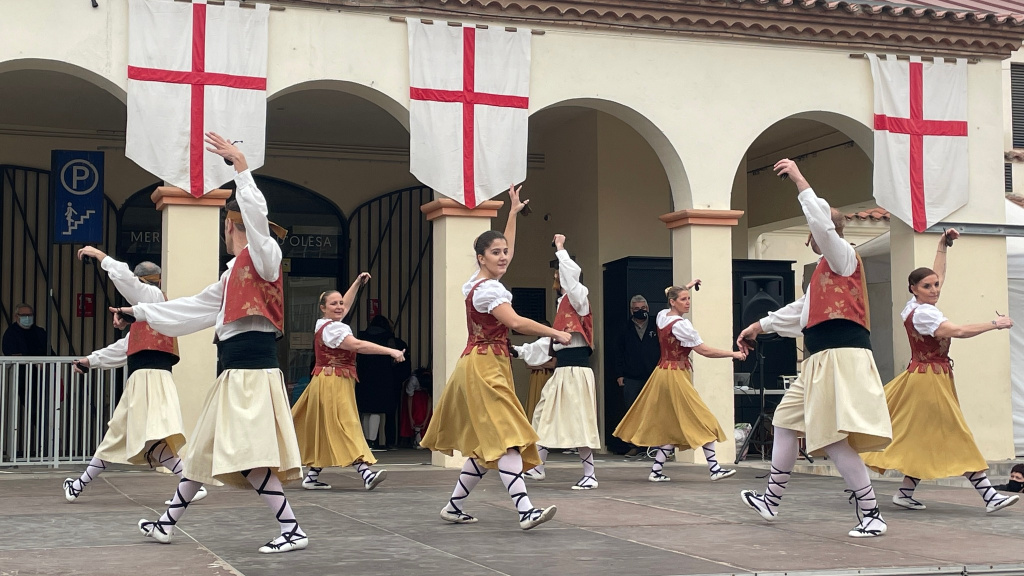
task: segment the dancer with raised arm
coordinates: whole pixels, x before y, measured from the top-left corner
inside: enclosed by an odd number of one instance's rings
[[[421,445],[451,456],[457,450],[468,459],[462,469],[454,492],[440,514],[445,521],[460,524],[478,521],[462,510],[463,501],[489,469],[496,469],[517,510],[521,529],[528,530],[555,517],[556,507],[535,508],[528,495],[523,472],[541,463],[536,446],[538,436],[532,428],[514,391],[509,354],[508,332],[510,328],[527,335],[547,336],[562,344],[569,344],[571,336],[518,315],[511,306],[512,295],[500,281],[514,255],[517,216],[526,204],[519,199],[519,189],[510,186],[510,210],[504,234],[496,231],[483,232],[473,243],[479,269],[461,289],[465,299],[469,339],[442,394]]]
[[[256,186],[242,152],[229,141],[212,132],[206,134],[207,150],[232,162],[237,172],[235,200],[227,202],[223,233],[227,251],[234,256],[219,280],[195,296],[110,310],[134,316],[169,336],[182,336],[213,326],[217,345],[218,377],[208,394],[186,451],[184,475],[166,512],[157,521],[140,520],[139,529],[145,535],[165,544],[170,542],[174,527],[204,482],[254,488],[277,517],[281,534],[259,549],[260,553],[279,553],[306,548],[309,539],[298,523],[282,489],[282,482],[301,478],[301,460],[282,372],[278,365],[276,341],[283,333],[284,317],[282,254],[276,235],[282,239],[287,231],[269,221],[265,198]]]
[[[988,464],[977,446],[960,408],[949,351],[952,338],[970,338],[994,330],[1010,329],[1014,324],[1010,318],[1000,315],[989,322],[961,325],[951,323],[936,306],[946,279],[946,251],[960,234],[951,228],[941,236],[932,268],[918,268],[909,275],[908,288],[912,295],[901,314],[911,347],[911,359],[907,369],[884,387],[893,429],[893,441],[884,451],[866,454],[863,459],[869,467],[881,473],[894,468],[905,475],[902,485],[891,499],[896,506],[913,510],[924,510],[926,505],[913,497],[919,481],[961,475],[968,479],[982,498],[989,513],[1011,506],[1020,499],[1017,495],[1005,496],[998,493],[987,477]]]
[[[538,447],[542,464],[527,472],[526,477],[541,480],[546,477],[543,464],[547,459],[549,448],[578,448],[584,474],[571,489],[578,490],[590,490],[598,487],[592,449],[600,448],[597,414],[597,396],[594,374],[588,363],[594,344],[593,320],[588,295],[589,289],[580,282],[581,269],[564,248],[565,236],[557,233],[553,239],[559,266],[554,278],[554,288],[559,297],[553,329],[570,333],[572,337],[570,344],[551,343],[551,349],[556,360],[556,366],[550,380],[545,386],[535,410],[532,423],[539,436]]]
[[[844,216],[815,194],[793,161],[784,158],[773,167],[777,174],[789,177],[798,190],[798,200],[807,219],[810,230],[808,242],[815,253],[821,256],[811,277],[807,292],[799,299],[745,328],[737,338],[739,347],[750,349],[755,338],[762,333],[774,333],[793,338],[803,336],[807,353],[798,378],[785,393],[773,416],[774,432],[771,469],[765,494],[749,490],[741,492],[742,501],[767,521],[775,520],[797,456],[799,435],[805,437],[808,451],[813,455],[827,454],[845,480],[856,506],[858,524],[847,534],[852,537],[875,537],[886,533],[887,526],[880,513],[868,472],[858,452],[883,450],[891,440],[892,432],[882,386],[871,350],[867,285],[862,262],[852,246],[843,238]]]
[[[81,373],[85,370],[114,368],[127,365],[125,389],[109,421],[107,430],[86,470],[78,479],[67,478],[63,483],[64,495],[69,503],[79,498],[87,485],[104,471],[109,463],[162,466],[182,478],[181,450],[186,443],[177,391],[170,369],[179,361],[176,339],[162,335],[143,321],[130,324],[129,334],[110,345],[76,361],[74,371]],[[78,259],[93,258],[108,275],[120,294],[131,304],[165,301],[165,297],[160,288],[160,267],[149,261],[139,263],[132,273],[127,264],[118,261],[96,248],[87,246],[78,251]],[[192,500],[200,500],[208,494],[203,488]]]
[[[330,484],[319,481],[319,476],[323,468],[356,466],[366,490],[372,490],[386,478],[387,470],[374,471],[369,467],[376,462],[364,436],[355,396],[357,354],[374,354],[390,356],[395,362],[404,362],[404,350],[398,350],[357,339],[348,325],[342,322],[354,302],[360,288],[370,280],[370,274],[364,272],[358,276],[344,296],[336,290],[327,291],[320,295],[319,306],[322,316],[316,323],[314,345],[316,363],[312,380],[292,409],[293,416],[303,465],[309,467],[302,481],[302,487],[311,490],[331,490]]]
[[[708,464],[710,479],[716,481],[735,475],[735,470],[721,468],[716,459],[715,443],[728,440],[724,430],[693,386],[690,350],[709,358],[728,358],[744,360],[747,352],[717,349],[705,344],[689,320],[682,317],[691,307],[691,288],[700,282],[698,278],[685,287],[673,286],[666,288],[665,292],[670,308],[659,312],[656,319],[661,351],[661,359],[639,396],[614,431],[615,436],[634,445],[655,447],[656,455],[648,480],[652,482],[667,482],[671,480],[663,471],[664,465],[674,449],[702,449]]]

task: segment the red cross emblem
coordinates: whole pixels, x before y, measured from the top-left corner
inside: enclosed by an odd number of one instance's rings
[[[474,169],[475,163],[475,125],[474,112],[477,105],[527,109],[530,101],[527,97],[477,92],[474,87],[475,73],[475,59],[476,29],[472,27],[463,27],[463,89],[459,91],[410,87],[410,98],[414,100],[446,102],[457,102],[462,104],[463,180],[465,205],[471,209],[476,206]]]
[[[180,71],[128,66],[128,78],[135,80],[191,85],[189,158],[190,162],[190,193],[197,198],[204,195],[204,120],[205,86],[210,85],[252,90],[266,90],[266,78],[207,72],[205,68],[206,44],[206,4],[193,3],[192,36],[192,63],[190,71]]]
[[[921,62],[909,62],[909,94],[910,118],[899,118],[878,114],[874,115],[874,130],[887,131],[891,133],[908,134],[910,138],[910,179],[913,228],[918,232],[922,232],[926,227],[926,215],[924,199],[924,136],[967,136],[968,125],[966,121],[929,120],[924,118],[923,107],[923,67]]]

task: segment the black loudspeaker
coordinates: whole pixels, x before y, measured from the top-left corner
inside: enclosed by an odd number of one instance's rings
[[[782,276],[774,275],[750,275],[741,277],[741,327],[748,326],[753,322],[765,317],[769,312],[774,311],[783,306],[784,298],[783,286],[784,280]]]
[[[733,260],[733,309],[734,337],[750,324],[767,316],[769,312],[776,310],[795,300],[794,274],[791,261],[751,260]],[[794,339],[763,335],[758,341],[765,355],[764,370],[765,388],[781,388],[780,376],[796,374],[796,347]],[[735,361],[734,369],[736,373],[751,373],[749,387],[759,386],[761,375],[756,373],[756,355],[752,354],[744,361]]]

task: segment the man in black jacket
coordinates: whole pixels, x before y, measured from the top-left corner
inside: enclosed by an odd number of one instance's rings
[[[630,308],[631,320],[623,325],[616,342],[614,369],[614,376],[623,393],[626,412],[630,408],[659,361],[660,351],[657,328],[649,319],[649,307],[645,298],[639,294],[630,298]],[[633,446],[626,454],[627,459],[639,456],[639,447]]]

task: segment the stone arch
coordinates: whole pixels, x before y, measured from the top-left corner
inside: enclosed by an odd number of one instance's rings
[[[0,74],[17,71],[32,70],[55,72],[66,74],[88,82],[102,89],[119,100],[123,104],[127,104],[127,95],[126,90],[109,79],[91,70],[66,62],[56,60],[33,58],[25,58],[0,62]]]
[[[409,111],[405,106],[386,94],[371,87],[355,82],[331,79],[324,79],[303,82],[289,86],[268,96],[268,105],[272,105],[273,101],[281,97],[306,90],[329,90],[341,92],[357,96],[374,104],[384,110],[400,123],[405,130],[409,131]]]
[[[614,101],[597,98],[573,98],[554,103],[535,111],[531,115],[547,109],[564,106],[573,106],[593,109],[609,114],[630,126],[648,143],[657,155],[668,179],[672,197],[672,205],[676,211],[692,207],[692,198],[689,181],[682,161],[677,151],[663,131],[656,124],[634,108]]]

